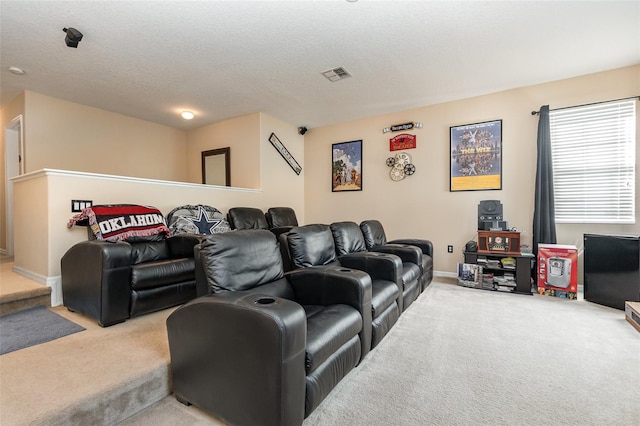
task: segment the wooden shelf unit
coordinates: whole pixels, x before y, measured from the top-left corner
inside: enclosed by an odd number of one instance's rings
[[[479,252],[464,252],[464,262],[471,264],[478,264],[478,258],[496,259],[499,260],[508,257],[513,257],[516,261],[515,269],[499,267],[486,269],[499,274],[506,272],[514,272],[516,285],[513,292],[519,294],[525,294],[532,295],[531,286],[531,261],[536,258],[530,253],[519,253],[515,254],[511,253],[485,253]]]

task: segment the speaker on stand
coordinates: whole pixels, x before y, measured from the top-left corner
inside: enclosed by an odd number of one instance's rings
[[[478,205],[478,230],[507,230],[507,224],[503,216],[503,206],[499,200],[482,200]]]

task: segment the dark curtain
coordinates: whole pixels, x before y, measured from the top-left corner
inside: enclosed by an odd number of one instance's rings
[[[549,117],[549,106],[545,105],[540,108],[539,117],[537,143],[537,163],[535,187],[535,196],[533,226],[533,254],[537,256],[538,244],[542,243],[555,244],[556,240],[555,213],[552,160]]]

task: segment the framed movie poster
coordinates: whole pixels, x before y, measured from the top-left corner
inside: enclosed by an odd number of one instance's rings
[[[355,191],[362,191],[362,140],[332,144],[332,192]]]
[[[502,182],[502,120],[495,120],[486,122],[450,127],[450,191],[495,190],[500,190]]]

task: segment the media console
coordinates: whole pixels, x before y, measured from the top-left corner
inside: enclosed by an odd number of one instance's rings
[[[470,264],[478,264],[479,258],[483,264],[483,272],[491,272],[497,275],[502,275],[506,272],[511,273],[515,273],[514,277],[515,281],[515,286],[512,291],[514,293],[532,295],[531,286],[532,288],[531,277],[531,261],[535,259],[534,255],[530,253],[511,254],[491,253],[492,254],[464,251],[464,262]],[[495,266],[486,266],[486,262],[482,262],[482,260],[501,260],[508,257],[515,258],[515,269]]]

